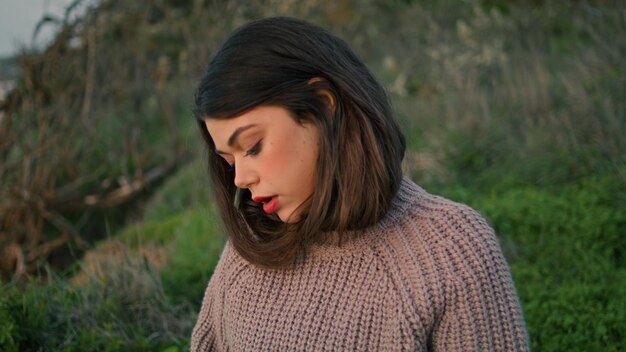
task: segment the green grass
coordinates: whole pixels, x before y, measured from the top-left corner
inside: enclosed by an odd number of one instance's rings
[[[221,252],[225,239],[213,204],[210,199],[211,193],[208,183],[208,177],[202,160],[195,160],[162,186],[149,202],[144,212],[144,221],[136,226],[130,226],[116,237],[134,246],[147,242],[154,241],[164,244],[167,248],[168,263],[162,271],[162,275],[165,291],[175,301],[190,301],[198,309],[203,292]]]
[[[118,267],[109,271],[107,276],[78,287],[70,285],[58,279],[49,285],[29,284],[26,288],[6,287],[0,288],[0,346],[3,351],[158,351],[173,346],[185,347],[186,339],[193,320],[193,311],[187,307],[172,305],[162,291],[158,273],[146,266],[133,266],[127,263],[119,263],[125,264],[125,268]]]
[[[122,252],[100,263],[99,270],[95,272],[87,267],[77,273],[85,273],[86,279],[76,286],[59,277],[52,278],[50,284],[42,285],[34,282],[21,289],[9,286],[0,287],[0,351],[182,351],[187,350],[190,336],[206,285],[222,250],[224,239],[212,207],[201,205],[199,200],[190,203],[179,198],[192,195],[184,190],[190,179],[198,177],[196,164],[191,164],[166,183],[154,197],[159,202],[151,202],[145,213],[152,214],[149,221],[129,226],[115,237],[122,245]],[[165,265],[158,271],[142,253],[155,247],[165,249]],[[170,211],[164,211],[164,204],[171,204]],[[99,247],[102,252],[106,249],[104,245]]]
[[[167,247],[167,264],[161,271],[165,293],[175,302],[189,302],[199,309],[201,298],[207,283],[219,258],[224,242],[223,234],[215,216],[208,207],[185,211],[168,217],[161,221],[154,221],[135,227],[129,228],[119,235],[120,239],[129,241],[134,247],[149,241],[158,241]]]

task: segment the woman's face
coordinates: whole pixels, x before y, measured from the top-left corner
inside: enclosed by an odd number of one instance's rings
[[[286,108],[275,106],[260,106],[240,116],[228,119],[216,119],[206,118],[204,122],[215,145],[216,151],[226,162],[235,167],[235,177],[234,182],[237,187],[250,189],[253,201],[263,203],[263,210],[268,214],[276,213],[283,222],[296,222],[299,218],[299,214],[303,209],[298,209],[311,195],[314,189],[319,148],[317,127],[310,123],[298,124]]]

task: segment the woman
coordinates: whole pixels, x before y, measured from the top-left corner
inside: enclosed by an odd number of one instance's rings
[[[270,18],[249,23],[233,33],[212,60],[198,88],[195,113],[209,150],[208,161],[214,192],[229,238],[208,286],[192,337],[192,350],[273,351],[361,350],[384,351],[404,350],[439,351],[528,350],[528,341],[520,306],[511,277],[494,234],[483,219],[470,208],[427,193],[400,173],[406,143],[381,86],[345,43],[319,27],[289,18]]]

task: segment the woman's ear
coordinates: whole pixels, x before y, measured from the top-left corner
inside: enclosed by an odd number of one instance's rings
[[[316,93],[321,96],[325,99],[330,110],[334,112],[336,108],[336,99],[334,94],[327,88],[320,88],[315,89]],[[309,80],[307,84],[314,84],[322,81],[322,86],[325,86],[329,83],[325,79],[318,77],[314,77]]]

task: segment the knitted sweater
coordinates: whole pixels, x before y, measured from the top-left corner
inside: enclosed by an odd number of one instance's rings
[[[390,210],[377,225],[358,231],[354,239],[337,246],[329,244],[316,246],[292,268],[276,270],[262,269],[241,258],[228,241],[207,288],[191,341],[191,351],[524,351],[529,350],[527,334],[520,306],[508,268],[493,231],[479,214],[468,207],[427,193],[405,177]]]

